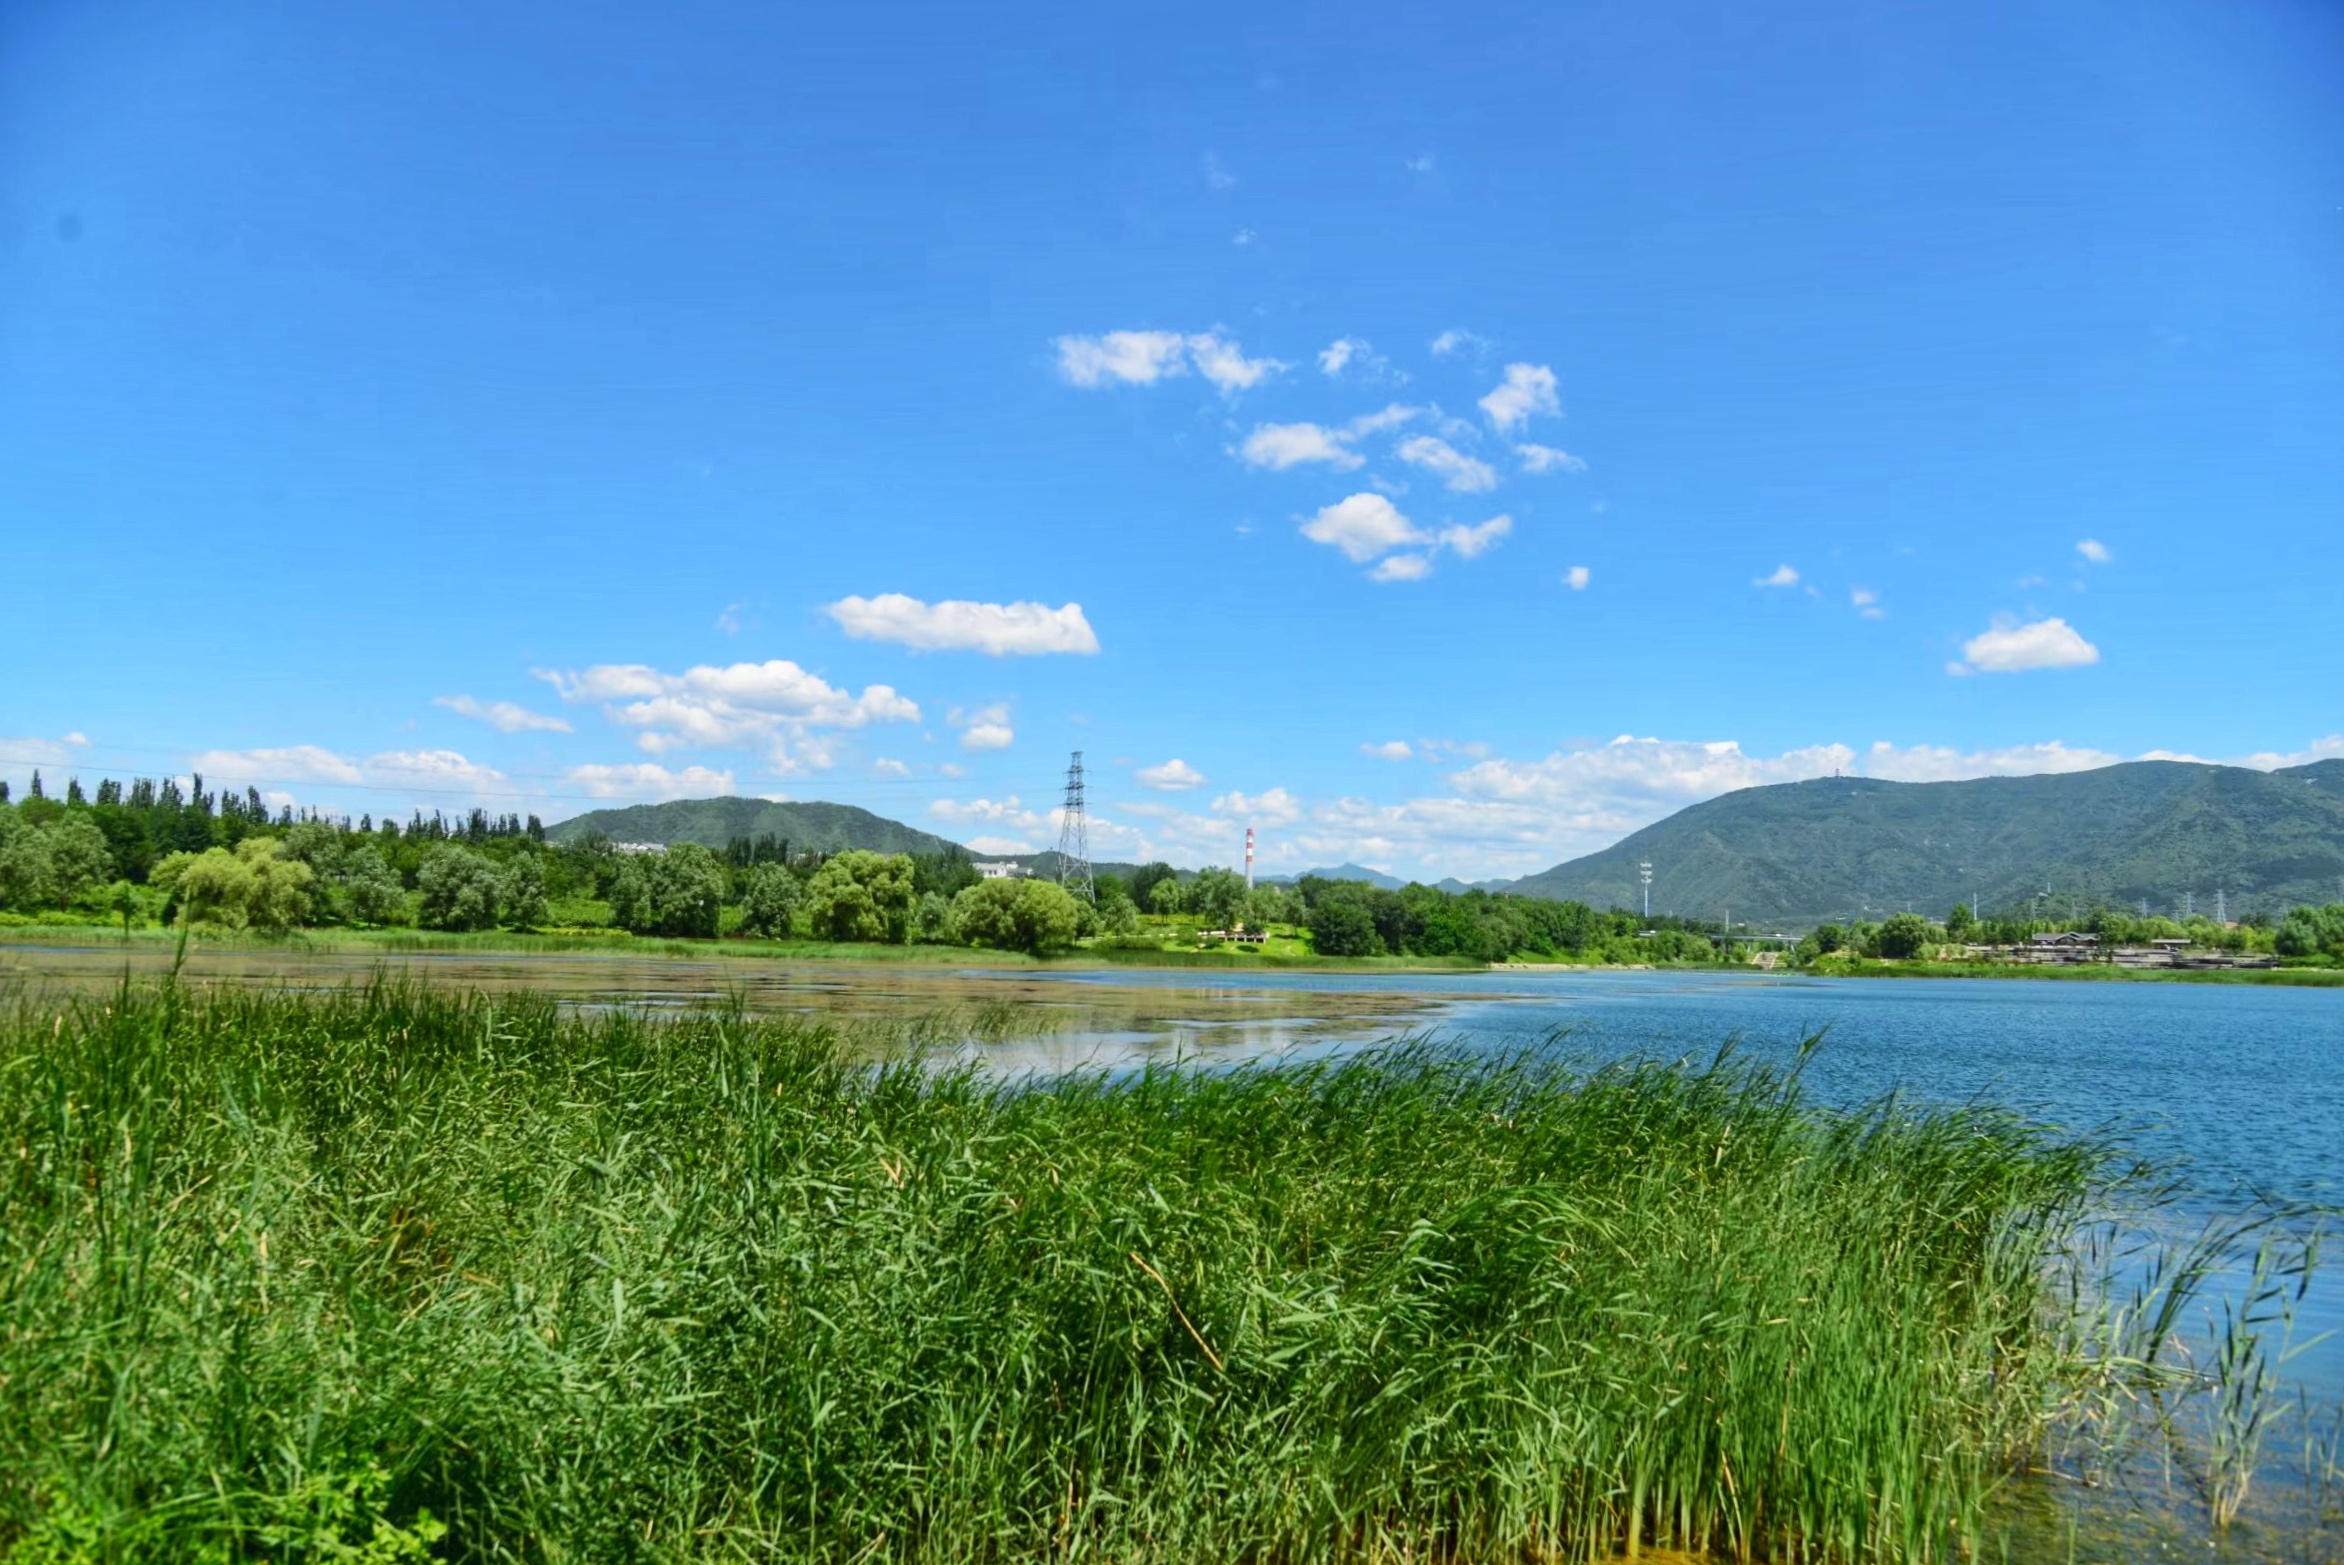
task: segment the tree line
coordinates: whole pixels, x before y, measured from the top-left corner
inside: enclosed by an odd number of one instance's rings
[[[52,797],[36,772],[22,800],[0,783],[0,917],[279,930],[334,925],[470,931],[608,927],[650,936],[951,943],[1046,953],[1087,939],[1153,948],[1171,936],[1280,929],[1304,934],[1317,954],[1336,957],[1549,958],[1611,963],[1715,961],[1732,951],[1718,924],[1476,890],[1454,894],[1418,884],[1395,890],[1320,877],[1251,887],[1226,866],[1183,872],[1162,861],[1098,878],[1092,902],[1039,879],[986,880],[958,849],[927,855],[808,851],[772,834],[737,839],[718,851],[691,842],[640,853],[597,839],[556,845],[533,814],[344,818],[269,807],[256,791],[207,790],[202,778],[101,782],[87,794],[77,779]],[[2344,961],[2344,902],[2229,923],[2139,917],[2104,907],[2074,926],[2013,917],[1976,919],[1961,905],[1940,922],[1907,911],[1877,922],[1819,925],[1791,953],[1801,963],[1841,954],[1906,960],[1957,945],[2015,945],[2051,928],[2081,927],[2111,945],[2166,939],[2306,961]]]

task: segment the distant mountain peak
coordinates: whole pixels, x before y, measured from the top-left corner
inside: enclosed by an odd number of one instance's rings
[[[1513,883],[1514,892],[1611,907],[1642,907],[1638,862],[1653,864],[1653,911],[1796,928],[1824,920],[1875,919],[1908,906],[1936,918],[1975,896],[1988,912],[2031,907],[2047,890],[2046,910],[2149,903],[2152,912],[2173,913],[2187,897],[2206,910],[2221,890],[2234,910],[2335,898],[2344,869],[2344,759],[2274,772],[2188,762],[2130,762],[2086,772],[1919,783],[1863,778],[1813,779],[1741,790],[1689,807],[1607,848]]]

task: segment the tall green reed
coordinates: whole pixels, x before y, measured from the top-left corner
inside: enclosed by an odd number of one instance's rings
[[[913,1057],[872,1065],[819,1026],[721,1011],[659,1021],[383,983],[324,995],[126,989],[107,1002],[14,1005],[0,1022],[0,1537],[24,1559],[305,1559],[650,1560],[1563,1558],[1668,1544],[1773,1559],[1938,1559],[1975,1547],[1995,1488],[2094,1372],[2066,1334],[2054,1277],[2114,1165],[2105,1150],[1990,1110],[1822,1112],[1785,1076],[1723,1053],[1707,1067],[1466,1062],[1417,1045],[1332,1063],[1011,1083]]]

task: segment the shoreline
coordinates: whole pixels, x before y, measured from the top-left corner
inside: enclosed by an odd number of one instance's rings
[[[1877,961],[1763,969],[1744,963],[1599,963],[1513,960],[1492,963],[1445,957],[1338,958],[1225,950],[1182,951],[1085,947],[1051,956],[960,946],[648,937],[580,930],[466,933],[404,929],[372,930],[329,928],[270,935],[207,931],[190,939],[189,950],[312,953],[375,952],[387,957],[422,955],[523,956],[606,954],[611,956],[826,963],[874,968],[945,967],[1027,971],[1106,970],[1313,972],[1362,975],[1432,973],[1460,976],[1499,973],[1701,972],[1787,978],[2034,980],[2061,982],[2232,984],[2344,989],[2344,968],[2156,969],[2085,963],[2071,965]],[[82,924],[28,923],[0,925],[0,950],[45,948],[173,950],[180,937],[174,930]]]

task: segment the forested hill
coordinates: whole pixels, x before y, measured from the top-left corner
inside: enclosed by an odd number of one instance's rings
[[[1747,789],[1688,808],[1604,850],[1521,880],[1510,888],[1519,894],[1584,901],[1597,908],[1641,906],[1637,864],[1651,861],[1653,911],[1794,926],[1911,908],[1937,917],[1975,893],[1987,911],[2019,909],[2047,890],[2046,913],[2075,901],[2174,912],[2186,893],[2208,914],[2220,889],[2231,917],[2344,896],[2344,760],[2270,772],[2181,762],[2137,762],[2082,773],[1930,783],[1833,778]]]
[[[592,811],[549,826],[546,836],[558,843],[574,843],[596,834],[615,842],[671,844],[690,841],[720,849],[733,840],[767,835],[787,840],[792,852],[862,849],[886,853],[935,854],[957,846],[945,839],[849,805],[824,802],[778,802],[753,798],[723,797]]]

